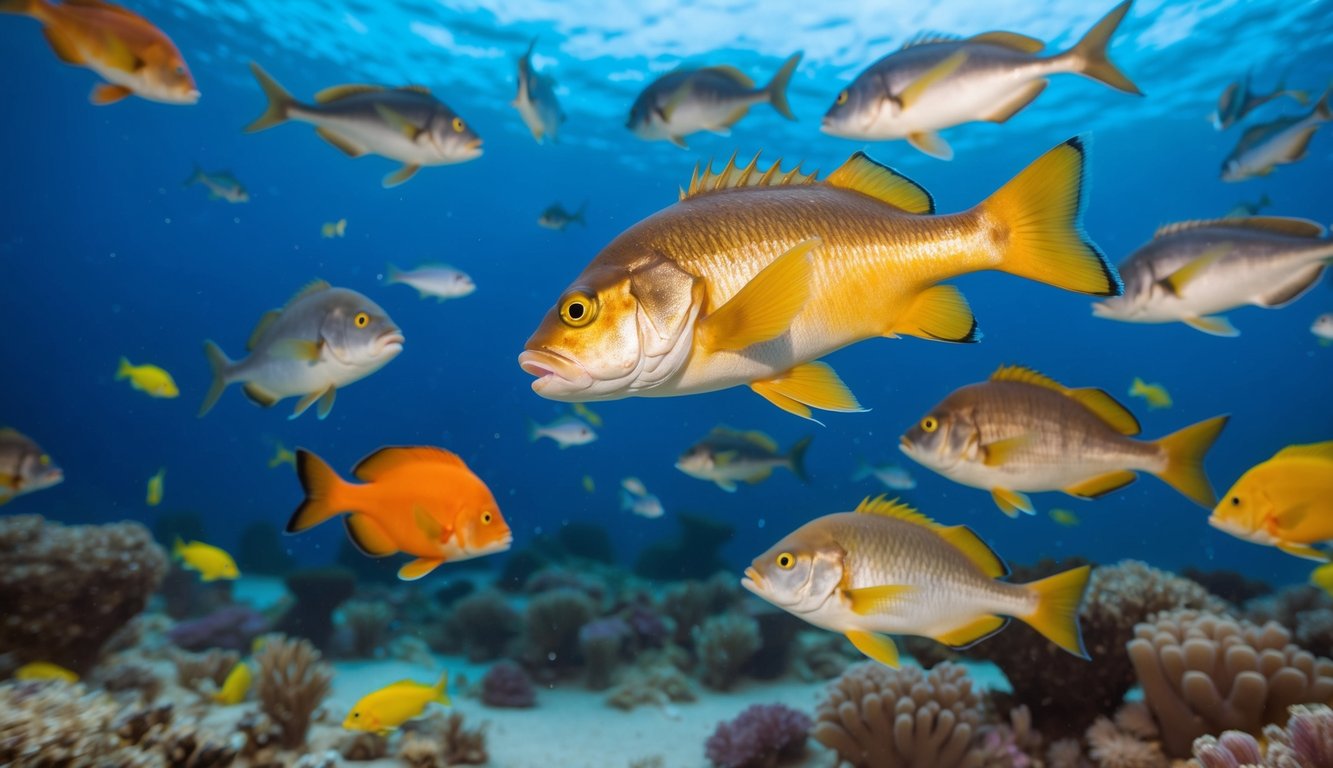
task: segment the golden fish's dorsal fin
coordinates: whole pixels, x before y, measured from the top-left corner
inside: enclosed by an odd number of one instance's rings
[[[968,527],[961,526],[937,527],[936,532],[952,546],[961,553],[987,576],[991,578],[1000,578],[1009,575],[1009,569],[993,549]]]
[[[259,340],[272,324],[281,314],[281,310],[270,310],[262,315],[251,335],[247,343],[247,350],[252,352],[255,348]]]
[[[935,209],[933,198],[923,187],[894,170],[871,159],[863,152],[858,151],[825,179],[825,183],[837,187],[859,192],[913,214],[933,214]]]
[[[1329,461],[1333,461],[1333,440],[1320,443],[1287,446],[1274,455],[1273,459],[1284,458],[1308,458]]]
[[[283,309],[291,306],[300,300],[321,292],[331,289],[332,287],[328,282],[322,279],[315,279],[303,287],[291,297]]]
[[[1002,31],[991,31],[967,38],[968,42],[980,43],[994,45],[1026,53],[1036,53],[1045,48],[1045,43],[1038,39],[1017,33]]]
[[[1325,228],[1316,222],[1306,219],[1291,217],[1263,216],[1254,216],[1241,218],[1185,221],[1164,225],[1158,228],[1154,234],[1155,239],[1191,230],[1212,227],[1257,230],[1295,237],[1318,238],[1325,234]]]
[[[1121,434],[1129,436],[1140,434],[1141,428],[1137,420],[1130,411],[1103,390],[1092,388],[1071,389],[1036,371],[1022,366],[1001,366],[991,377],[989,381],[1026,383],[1055,391],[1078,402],[1109,426]]]
[[[754,80],[732,65],[717,65],[704,68],[698,71],[705,72],[713,72],[733,81],[747,88],[754,88]]]
[[[364,482],[373,482],[387,473],[414,464],[426,463],[463,467],[464,463],[456,454],[440,448],[425,446],[391,446],[380,449],[361,460],[353,470],[354,475]]]
[[[858,514],[871,514],[889,517],[936,530],[940,528],[937,523],[908,505],[895,499],[888,500],[884,494],[876,497],[867,497],[853,510]]]
[[[744,439],[752,444],[762,448],[767,451],[774,453],[778,452],[778,444],[774,439],[765,433],[757,430],[740,433]]]
[[[710,162],[701,173],[696,165],[688,188],[681,190],[680,200],[686,200],[706,193],[749,186],[790,186],[812,184],[817,181],[818,172],[804,173],[799,166],[785,173],[781,171],[781,158],[763,171],[758,168],[759,152],[743,167],[736,165],[737,154],[733,153],[723,170],[715,173]]]
[[[353,83],[333,86],[323,89],[315,94],[314,99],[316,103],[323,104],[335,102],[353,96],[368,93],[382,92],[387,90],[382,86],[367,84],[357,84]]]

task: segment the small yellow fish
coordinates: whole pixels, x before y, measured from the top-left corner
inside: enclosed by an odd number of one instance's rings
[[[157,473],[150,477],[147,483],[146,504],[151,507],[157,506],[161,503],[164,492],[164,484],[166,469],[164,467],[159,469]]]
[[[22,681],[57,680],[72,684],[78,682],[79,676],[72,671],[61,666],[48,662],[30,662],[18,668],[14,674],[15,679]]]
[[[1333,555],[1312,546],[1324,542],[1333,542],[1333,440],[1320,443],[1288,446],[1269,459],[1247,470],[1217,504],[1208,522],[1214,527],[1236,537],[1258,544],[1272,546],[1294,556],[1323,561],[1333,560]]]
[[[273,457],[268,460],[268,468],[276,468],[283,464],[288,464],[295,468],[296,466],[296,458],[294,452],[287,448],[280,442],[275,445],[275,451]]]
[[[344,237],[347,223],[346,218],[341,218],[334,222],[325,222],[321,228],[322,237],[328,239]]]
[[[1310,583],[1322,589],[1331,596],[1333,596],[1333,563],[1328,563],[1317,568],[1312,572],[1309,579]]]
[[[344,729],[388,734],[406,722],[422,715],[430,702],[438,702],[447,706],[451,704],[447,691],[447,671],[434,686],[409,680],[403,680],[389,685],[365,696],[356,703],[343,722]]]
[[[185,568],[199,572],[203,581],[208,582],[219,580],[234,580],[240,576],[239,570],[232,557],[225,551],[218,547],[197,541],[186,543],[177,537],[173,547],[173,555],[181,560]]]
[[[1060,525],[1067,527],[1073,527],[1079,525],[1081,521],[1077,514],[1069,510],[1061,508],[1054,508],[1049,511],[1049,516],[1051,520]]]
[[[1165,387],[1160,384],[1148,384],[1139,377],[1135,377],[1129,390],[1129,395],[1133,397],[1140,397],[1144,399],[1151,410],[1162,409],[1171,407],[1173,403],[1172,399]]]
[[[135,366],[131,364],[127,358],[121,356],[115,380],[128,380],[133,388],[146,393],[155,398],[176,398],[179,394],[179,390],[171,375],[163,369],[157,366],[149,364]]]
[[[582,479],[582,486],[585,491],[590,494],[595,493],[595,482],[591,476],[585,474]]]
[[[245,700],[252,681],[252,674],[248,665],[243,661],[237,663],[226,677],[222,686],[213,696],[213,700],[217,703],[227,706],[239,704]]]
[[[595,428],[599,428],[603,426],[603,419],[583,402],[575,402],[572,407],[574,413]]]

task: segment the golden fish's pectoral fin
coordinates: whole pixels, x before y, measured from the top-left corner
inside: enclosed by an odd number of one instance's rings
[[[1020,450],[1031,443],[1033,437],[1029,434],[1025,433],[1012,437],[1003,439],[984,445],[982,449],[984,456],[984,465],[988,467],[995,467],[1002,466],[1010,460],[1014,452]]]
[[[858,615],[867,615],[890,611],[894,604],[912,591],[913,587],[906,585],[883,585],[879,586],[845,590],[845,594],[849,602],[851,610]]]
[[[50,26],[45,26],[42,31],[51,48],[59,59],[69,64],[78,65],[84,64],[85,60],[75,44],[65,35]]]
[[[362,554],[372,557],[383,557],[394,554],[400,551],[397,545],[379,523],[365,514],[353,513],[344,518],[346,530],[350,540]]]
[[[335,401],[337,391],[335,386],[330,385],[319,398],[317,410],[317,418],[320,420],[325,420],[331,411]]]
[[[1185,287],[1200,276],[1211,266],[1229,253],[1232,247],[1230,244],[1222,244],[1211,248],[1162,279],[1157,281],[1172,294],[1177,297],[1182,296]]]
[[[809,252],[820,244],[819,238],[811,238],[795,245],[771,262],[724,304],[699,321],[696,333],[702,348],[711,351],[734,351],[777,338],[789,330],[794,319],[809,299],[812,271]]]
[[[278,396],[270,392],[259,385],[254,383],[246,383],[242,389],[246,397],[259,406],[267,408],[275,405],[280,399]]]
[[[108,33],[103,36],[103,62],[113,68],[126,72],[135,72],[144,66],[144,61],[134,53],[126,42],[117,35],[112,33]]]
[[[1000,509],[1009,517],[1016,518],[1020,512],[1030,515],[1035,515],[1035,511],[1029,498],[1025,494],[1002,488],[996,488],[991,490],[993,500]]]
[[[414,521],[419,530],[431,541],[439,541],[443,540],[445,532],[445,528],[434,518],[427,513],[422,507],[418,506],[413,508],[413,515]]]
[[[947,285],[935,285],[921,292],[906,312],[885,335],[890,336],[901,334],[932,340],[960,343],[972,343],[978,341],[981,336],[975,319],[965,298],[957,288]]]
[[[936,635],[932,638],[956,650],[966,649],[996,634],[1004,629],[1010,621],[1007,617],[988,615],[967,623],[951,631]]]
[[[1065,492],[1071,495],[1084,498],[1097,498],[1129,485],[1137,479],[1137,473],[1125,470],[1108,473],[1065,488]]]
[[[304,339],[285,339],[274,343],[270,350],[270,355],[298,361],[311,362],[318,360],[323,348],[323,342]]]
[[[1279,531],[1284,530],[1290,530],[1300,525],[1310,511],[1310,504],[1298,504],[1285,509],[1277,514],[1273,519]]]
[[[930,156],[943,160],[952,160],[954,155],[952,148],[936,132],[917,132],[907,135],[908,143],[918,150]]]
[[[407,181],[420,169],[421,165],[411,164],[405,164],[397,171],[386,175],[382,181],[382,186],[386,188],[391,188],[399,185]]]
[[[318,401],[325,396],[327,392],[334,388],[331,386],[325,389],[309,393],[300,399],[294,408],[293,413],[288,416],[289,420],[296,419]]]
[[[132,94],[132,90],[125,86],[102,83],[95,86],[90,95],[90,102],[95,105],[108,105],[119,101]]]
[[[352,158],[360,157],[367,154],[367,150],[352,140],[325,127],[316,127],[315,131],[320,138]]]
[[[888,637],[864,631],[849,631],[844,634],[852,644],[864,655],[891,668],[897,669],[899,665],[899,655],[893,640]]]
[[[989,578],[1000,578],[1009,575],[1009,569],[996,553],[976,533],[966,526],[937,527],[937,532],[944,540],[964,555]]]
[[[821,362],[813,362],[800,365],[773,379],[753,382],[749,385],[752,390],[778,407],[803,418],[812,419],[811,408],[839,412],[859,412],[865,410],[831,367]]]
[[[1026,85],[998,104],[988,113],[982,117],[983,120],[995,123],[1004,123],[1024,108],[1038,97],[1048,85],[1048,81],[1040,79]]]
[[[939,83],[959,69],[967,59],[967,51],[960,49],[935,65],[915,80],[900,93],[897,98],[902,110],[907,110],[921,98],[923,94],[933,86]]]
[[[915,182],[894,170],[871,159],[863,152],[858,151],[842,165],[831,173],[824,181],[830,185],[855,191],[877,199],[912,214],[934,214],[934,201],[929,192]]]
[[[397,575],[400,580],[409,581],[415,581],[427,575],[446,561],[441,559],[418,558],[406,564],[400,568]]]
[[[1210,335],[1225,337],[1238,337],[1240,333],[1225,316],[1219,315],[1212,316],[1193,316],[1182,318],[1182,322],[1194,329]]]
[[[381,103],[376,103],[374,107],[376,112],[388,125],[410,140],[415,141],[422,132],[422,128],[413,123],[402,114]]]

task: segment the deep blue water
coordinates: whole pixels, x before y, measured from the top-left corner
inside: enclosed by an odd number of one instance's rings
[[[565,409],[532,393],[515,359],[536,322],[602,245],[635,221],[673,202],[696,162],[759,150],[829,171],[859,147],[924,184],[945,212],[971,207],[1046,149],[1077,133],[1093,136],[1087,232],[1117,263],[1167,221],[1220,216],[1239,201],[1271,195],[1273,213],[1329,221],[1333,128],[1316,134],[1307,160],[1260,180],[1225,185],[1217,171],[1241,129],[1218,133],[1205,121],[1224,85],[1251,67],[1261,90],[1290,70],[1290,83],[1317,93],[1333,74],[1333,3],[1139,2],[1117,37],[1111,55],[1148,95],[1138,100],[1074,76],[1059,76],[1036,103],[1005,125],[973,124],[945,132],[958,154],[950,164],[926,158],[900,142],[865,145],[821,135],[818,117],[854,74],[922,28],[962,33],[1011,28],[1067,46],[1107,9],[1071,2],[1004,4],[948,2],[929,10],[857,3],[669,4],[632,11],[586,2],[332,4],[155,0],[130,4],[166,30],[183,50],[204,95],[194,108],[133,100],[98,108],[86,102],[95,75],[57,62],[32,20],[0,16],[0,102],[6,104],[0,155],[0,315],[5,327],[0,419],[37,439],[67,472],[64,484],[5,506],[4,513],[37,512],[68,523],[139,519],[187,509],[204,515],[210,539],[227,546],[251,520],[284,523],[302,494],[290,470],[266,468],[273,440],[314,450],[346,475],[356,460],[384,444],[432,444],[456,450],[493,489],[521,547],[535,533],[575,520],[610,525],[627,561],[646,543],[675,533],[677,512],[706,513],[739,529],[725,553],[737,566],[812,516],[849,509],[878,486],[848,481],[858,458],[898,461],[897,436],[954,388],[986,378],[1000,363],[1028,364],[1071,386],[1101,386],[1131,405],[1151,439],[1217,413],[1234,415],[1207,463],[1217,491],[1285,445],[1333,438],[1333,348],[1320,348],[1307,330],[1316,315],[1333,309],[1328,281],[1289,309],[1231,312],[1240,338],[1211,338],[1181,325],[1140,326],[1093,319],[1089,299],[998,273],[958,278],[986,334],[977,346],[872,339],[828,358],[870,413],[825,415],[823,428],[784,414],[746,390],[670,399],[631,399],[594,406],[607,422],[597,443],[564,451],[526,439],[526,419],[548,421]],[[1063,529],[1044,516],[1007,520],[981,491],[962,487],[902,459],[920,484],[905,497],[941,522],[971,524],[1011,562],[1078,554],[1104,563],[1132,556],[1166,567],[1231,568],[1274,581],[1304,580],[1308,564],[1209,529],[1206,513],[1151,476],[1094,503],[1037,494],[1038,507],[1075,509],[1084,523]],[[378,373],[341,391],[330,418],[287,420],[292,401],[261,411],[232,387],[206,419],[194,418],[210,376],[200,344],[209,337],[238,357],[258,317],[316,277],[363,292],[384,306],[408,336],[405,352]],[[261,112],[264,100],[245,67],[254,58],[300,98],[341,82],[423,83],[468,120],[487,142],[481,159],[458,166],[425,169],[403,187],[382,190],[379,179],[396,165],[379,158],[350,160],[296,123],[251,136],[240,129]],[[790,93],[798,124],[757,106],[729,138],[695,134],[689,151],[640,141],[624,129],[624,114],[645,80],[680,63],[733,63],[763,81],[797,48],[807,51]],[[767,431],[784,446],[813,433],[808,487],[785,472],[732,495],[676,471],[674,457],[718,423]],[[513,110],[514,60],[536,34],[540,66],[557,78],[568,119],[559,144],[537,147]],[[480,287],[471,297],[439,305],[381,281],[388,261],[403,266],[442,260],[469,272]],[[169,369],[183,390],[179,400],[155,400],[112,379],[120,355]],[[232,206],[180,185],[194,165],[232,171],[251,189],[251,203]],[[619,510],[615,486],[625,475],[638,475],[666,504],[666,517],[646,521]],[[284,542],[310,563],[330,560],[343,532],[331,524]],[[537,215],[554,200],[572,208],[587,198],[588,226],[559,233],[538,228]],[[1134,375],[1167,385],[1177,405],[1155,413],[1125,395]],[[144,503],[144,482],[163,464],[168,468],[165,503],[152,511]],[[346,217],[345,239],[322,239],[320,224]],[[1291,101],[1266,106],[1250,123],[1298,110]],[[598,483],[591,496],[579,484],[585,473]]]

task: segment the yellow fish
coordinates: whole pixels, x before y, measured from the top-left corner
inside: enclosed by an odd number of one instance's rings
[[[1257,544],[1274,546],[1289,554],[1309,559],[1329,561],[1333,556],[1310,545],[1333,541],[1333,441],[1312,444],[1287,446],[1270,459],[1248,470],[1220,500],[1209,519],[1210,525],[1234,536]]]
[[[165,475],[166,471],[164,466],[157,473],[150,477],[147,483],[146,504],[151,507],[159,505],[163,499]]]
[[[21,681],[58,680],[71,684],[78,682],[79,677],[76,673],[61,666],[48,662],[30,662],[18,668],[14,674],[14,678]]]
[[[572,407],[574,413],[595,428],[599,428],[603,426],[603,419],[583,402],[575,402]]]
[[[432,701],[448,706],[452,704],[446,692],[448,676],[446,672],[434,686],[415,682],[411,680],[403,680],[389,685],[365,696],[356,703],[343,722],[344,729],[387,734],[408,721],[421,716]]]
[[[828,365],[815,361],[836,350],[869,338],[907,335],[939,341],[974,342],[980,337],[972,313],[958,288],[940,282],[977,271],[998,270],[1080,293],[1113,296],[1123,293],[1119,275],[1081,229],[1085,173],[1084,143],[1076,137],[1052,149],[977,206],[958,213],[936,216],[932,198],[921,186],[858,152],[821,182],[813,173],[730,163],[720,172],[697,171],[679,202],[634,225],[611,242],[563,292],[527,342],[518,362],[541,397],[568,402],[690,395],[745,385],[783,410],[810,419],[812,410],[861,411],[859,402]]]
[[[595,493],[595,482],[591,476],[585,474],[582,479],[582,486],[585,491],[590,494]]]
[[[1319,587],[1332,597],[1333,595],[1333,563],[1328,563],[1317,568],[1311,573],[1309,581],[1312,584]]]
[[[220,704],[229,706],[244,702],[252,681],[252,674],[248,665],[243,661],[237,663],[226,677],[222,686],[213,696],[213,700]]]
[[[1060,525],[1067,527],[1071,527],[1079,525],[1081,521],[1077,514],[1069,510],[1061,508],[1052,508],[1048,514],[1051,520]]]
[[[1160,384],[1148,384],[1139,377],[1135,377],[1128,392],[1130,396],[1143,398],[1151,410],[1168,408],[1172,406],[1173,402],[1167,390]]]
[[[296,467],[296,454],[280,442],[275,445],[275,452],[272,458],[268,459],[268,468],[275,468],[283,464],[288,464],[294,468]]]
[[[322,237],[328,239],[344,237],[347,224],[346,218],[341,218],[335,222],[325,222],[321,228]]]
[[[187,544],[177,537],[173,547],[173,555],[181,560],[185,568],[199,572],[203,581],[208,582],[219,580],[234,580],[240,576],[239,570],[232,557],[223,549],[198,541],[192,541]]]
[[[149,364],[135,366],[131,364],[127,358],[121,356],[115,380],[128,380],[133,388],[146,393],[155,398],[174,398],[179,396],[179,389],[170,374],[160,367]]]

